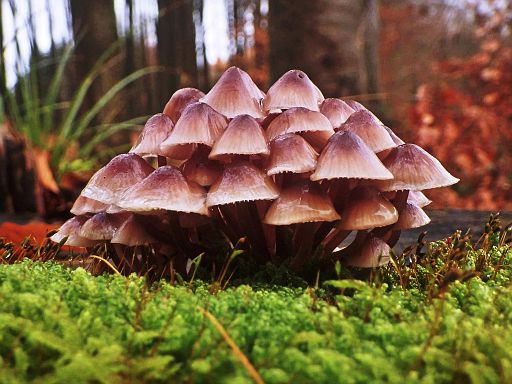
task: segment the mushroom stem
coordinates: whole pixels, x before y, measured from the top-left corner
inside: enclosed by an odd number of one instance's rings
[[[188,235],[184,229],[179,225],[179,218],[177,212],[169,211],[169,218],[171,230],[169,235],[172,237],[177,248],[186,256],[193,259],[200,253],[188,240]]]
[[[337,211],[339,212],[342,210],[346,200],[349,195],[350,191],[350,179],[341,178],[339,179],[333,179],[329,188],[329,195],[332,200]]]
[[[251,246],[255,252],[255,258],[262,263],[266,262],[270,258],[270,254],[266,246],[266,240],[263,233],[263,229],[259,221],[257,209],[254,202],[240,202],[236,203],[237,211],[240,220],[239,222],[244,233],[247,237]]]
[[[315,233],[319,226],[319,224],[314,222],[305,223],[297,224],[294,235],[293,242],[296,255],[292,259],[289,266],[291,270],[296,271],[302,267],[311,257],[315,235]]]
[[[332,261],[337,260],[339,260],[343,258],[343,256],[348,255],[354,252],[363,245],[367,238],[368,234],[369,233],[363,230],[359,230],[357,233],[355,238],[350,245],[345,248],[331,254],[331,257],[328,259]]]
[[[238,240],[240,238],[229,224],[220,209],[220,207],[214,207],[210,209],[211,213],[212,213],[213,225],[219,227],[221,232],[225,235],[231,244],[232,247]]]
[[[276,230],[275,226],[263,223],[266,212],[272,203],[270,201],[263,200],[255,202],[255,206],[257,210],[258,215],[265,239],[267,249],[273,262],[276,262]]]
[[[325,238],[321,243],[322,249],[323,247],[322,257],[324,257],[331,254],[334,250],[351,232],[351,230],[342,229],[341,222],[340,220],[332,231]]]
[[[157,163],[158,167],[166,166],[167,164],[167,158],[164,156],[158,155],[157,158]]]

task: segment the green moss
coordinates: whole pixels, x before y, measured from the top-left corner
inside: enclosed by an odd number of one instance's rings
[[[241,383],[252,382],[250,375],[220,333],[198,308],[204,308],[216,317],[267,383],[365,383],[372,382],[479,383],[512,382],[512,285],[512,252],[491,244],[485,253],[488,261],[480,275],[469,280],[456,279],[440,291],[442,281],[433,289],[428,288],[433,277],[448,261],[445,257],[435,269],[421,271],[404,286],[399,283],[400,277],[390,269],[369,283],[353,280],[337,280],[319,290],[301,287],[266,286],[262,283],[247,285],[243,282],[212,295],[209,284],[201,282],[173,286],[163,282],[149,286],[141,277],[102,276],[93,277],[82,269],[70,270],[56,264],[25,261],[17,264],[0,266],[0,383],[48,382],[53,383],[189,382]],[[479,252],[468,250],[464,260],[468,270],[478,264]]]

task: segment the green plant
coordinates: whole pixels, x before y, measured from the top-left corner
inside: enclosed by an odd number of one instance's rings
[[[32,149],[48,154],[51,169],[57,178],[70,171],[87,171],[93,169],[101,156],[111,155],[111,151],[107,153],[95,153],[98,144],[116,132],[130,128],[146,120],[146,116],[134,118],[121,122],[97,125],[92,124],[98,115],[121,90],[131,83],[144,76],[159,70],[156,66],[140,69],[128,75],[115,84],[86,112],[81,112],[85,98],[93,83],[104,68],[114,56],[119,43],[115,43],[99,59],[87,75],[79,84],[70,101],[61,101],[59,97],[66,70],[70,63],[73,52],[72,46],[65,47],[49,83],[48,89],[42,92],[38,70],[46,63],[32,61],[27,74],[17,73],[18,82],[15,91],[6,93],[7,114],[16,130],[24,136]],[[87,136],[87,143],[83,143],[83,138]],[[75,151],[71,158],[71,150]],[[119,151],[126,148],[116,148]]]

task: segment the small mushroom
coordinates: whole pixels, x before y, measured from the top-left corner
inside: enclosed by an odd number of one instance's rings
[[[390,259],[389,256],[391,249],[388,244],[378,237],[370,233],[368,233],[362,246],[354,252],[344,257],[343,259],[347,265],[362,268],[374,268],[388,264]]]
[[[176,123],[179,119],[183,111],[188,105],[198,101],[206,95],[203,92],[197,89],[193,88],[184,88],[176,91],[171,97],[165,106],[163,112],[165,115],[169,116],[173,123]]]
[[[208,158],[217,160],[230,158],[234,155],[261,155],[268,156],[270,152],[266,140],[265,134],[262,128],[256,120],[248,114],[237,116],[231,120],[228,126],[221,136],[214,145]]]
[[[265,224],[278,225],[288,225],[298,223],[318,222],[325,221],[329,222],[339,220],[340,216],[335,210],[331,200],[328,195],[317,186],[310,182],[305,181],[294,186],[282,190],[280,195],[272,204],[268,210],[264,219]]]
[[[363,230],[386,226],[397,222],[399,218],[397,210],[392,203],[380,195],[378,191],[374,189],[365,187],[356,187],[351,193],[348,200],[349,202],[342,213],[342,218],[340,224],[340,229],[349,230]]]
[[[304,138],[296,134],[291,133],[279,136],[270,143],[270,157],[267,166],[267,175],[274,175],[286,172],[297,173],[304,173],[313,171],[316,166],[318,154]]]
[[[201,144],[212,147],[217,139],[219,138],[226,128],[228,123],[227,118],[205,103],[196,102],[187,106],[167,138],[161,143],[160,148],[164,153],[168,153],[170,148],[178,145],[195,144]]]
[[[346,122],[346,120],[356,111],[350,107],[347,103],[339,99],[332,98],[328,98],[323,101],[320,107],[320,112],[328,118],[332,125],[335,130],[338,130],[341,125]]]
[[[369,148],[376,153],[392,148],[397,146],[384,126],[369,112],[365,110],[355,112],[347,119],[345,123],[340,126],[339,130],[348,131],[358,135]]]
[[[460,180],[451,175],[441,164],[438,160],[420,147],[414,144],[404,144],[392,149],[388,156],[383,161],[383,163],[393,175],[394,179],[387,181],[380,181],[376,183],[381,191],[416,190],[420,190],[438,188],[448,186],[456,183]]]
[[[247,201],[266,200],[275,200],[279,195],[279,191],[271,179],[254,165],[247,162],[237,162],[226,166],[219,180],[211,186],[207,196],[207,204],[209,207]]]
[[[115,157],[105,166],[95,173],[81,193],[80,195],[108,205],[112,204],[116,205],[120,194],[125,190],[143,179],[151,173],[154,169],[145,161],[139,156],[133,153],[122,154]]]
[[[84,237],[80,235],[80,231],[83,225],[89,218],[89,216],[75,216],[64,223],[55,234],[54,234],[49,238],[53,241],[59,243],[65,238],[67,238],[64,244],[69,246],[84,247],[91,247],[96,245],[98,242]]]
[[[344,178],[361,179],[385,180],[394,178],[391,173],[380,161],[373,151],[355,134],[348,131],[340,131],[333,135],[321,153],[315,171],[311,176],[311,180],[316,181],[326,179]]]
[[[217,82],[208,93],[201,100],[228,118],[232,118],[238,115],[247,114],[255,118],[261,118],[265,116],[260,106],[260,101],[266,96],[254,83],[247,73],[236,67],[229,67],[223,74]]]
[[[172,130],[174,125],[170,118],[164,114],[160,113],[151,117],[146,123],[135,145],[131,148],[130,153],[134,153],[140,156],[158,156],[162,154],[160,148],[161,143],[166,139]]]
[[[205,203],[206,191],[198,185],[187,180],[183,175],[180,170],[172,166],[164,166],[159,168],[152,173],[145,179],[125,191],[119,199],[118,204],[120,207],[126,210],[139,213],[166,210],[178,212],[196,213],[208,216],[209,214]]]
[[[423,209],[413,203],[407,202],[404,209],[400,213],[398,220],[393,227],[393,230],[402,230],[416,228],[426,225],[431,221]]]
[[[263,100],[263,110],[270,111],[280,109],[287,109],[295,107],[304,107],[313,111],[319,111],[319,105],[324,99],[322,93],[303,71],[297,70],[290,70],[281,77],[271,86]]]

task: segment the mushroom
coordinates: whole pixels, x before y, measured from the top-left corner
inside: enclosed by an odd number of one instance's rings
[[[94,213],[98,213],[106,210],[110,206],[106,204],[93,199],[88,198],[84,196],[79,196],[75,202],[70,210],[72,214],[77,216],[84,215],[89,213],[93,214]]]
[[[404,209],[400,213],[398,221],[393,225],[393,230],[400,230],[416,228],[426,225],[431,221],[425,212],[420,207],[413,203],[407,202]]]
[[[160,150],[160,145],[168,136],[173,129],[174,125],[170,118],[162,112],[151,117],[146,123],[135,145],[131,148],[130,153],[134,153],[140,156],[157,156],[162,154]]]
[[[248,114],[239,115],[232,119],[226,129],[213,147],[209,155],[209,159],[213,159],[217,160],[224,159],[230,159],[235,155],[259,155],[268,156],[270,152],[266,140],[264,131],[256,120]]]
[[[365,187],[356,187],[351,193],[348,199],[350,203],[346,207],[343,211],[343,216],[340,223],[340,228],[347,230],[365,230],[379,227],[383,227],[397,222],[399,218],[397,210],[390,201],[380,195],[376,189]]]
[[[338,130],[341,125],[346,122],[350,115],[356,112],[347,103],[339,99],[331,98],[326,98],[322,103],[320,107],[320,112],[328,118],[332,125],[335,130]]]
[[[371,113],[365,110],[363,110],[352,113],[345,123],[340,126],[339,130],[351,132],[359,136],[370,149],[376,153],[395,147],[397,147],[386,129]]]
[[[393,179],[379,181],[375,183],[381,191],[416,190],[420,190],[438,188],[452,185],[460,181],[450,174],[441,164],[438,160],[420,147],[414,144],[403,144],[392,149],[388,156],[382,162],[393,175]]]
[[[198,185],[187,180],[183,175],[180,170],[172,166],[164,166],[157,169],[146,178],[128,189],[119,198],[118,205],[122,208],[129,211],[139,213],[166,210],[178,212],[196,213],[208,216],[209,214],[205,203],[206,191]]]
[[[303,71],[297,70],[291,70],[287,72],[271,86],[263,100],[263,110],[270,111],[280,109],[287,109],[295,107],[304,107],[313,111],[319,111],[319,105],[324,99],[322,93]]]
[[[208,207],[219,205],[231,204],[238,202],[262,200],[273,200],[279,197],[279,191],[271,179],[254,165],[248,162],[238,162],[226,165],[222,175],[216,183],[212,185],[207,196],[207,203]]]
[[[131,247],[145,245],[153,243],[157,243],[157,240],[155,239],[146,231],[145,226],[138,222],[135,215],[130,215],[121,225],[115,232],[111,240],[111,243],[125,245]]]
[[[229,67],[223,74],[217,82],[208,93],[200,100],[209,105],[217,111],[229,118],[232,118],[238,115],[247,114],[256,118],[266,117],[260,106],[260,101],[266,96],[254,83],[247,73],[236,67]]]
[[[270,157],[267,166],[267,175],[274,175],[286,172],[297,173],[304,173],[313,171],[316,166],[318,154],[304,138],[296,134],[290,133],[276,137],[270,144]]]
[[[120,194],[125,190],[134,184],[142,180],[154,170],[150,165],[139,156],[133,153],[122,154],[115,157],[105,166],[95,173],[81,193],[81,196],[109,205],[112,204],[116,205]]]
[[[171,97],[165,106],[163,112],[165,115],[169,116],[173,123],[176,123],[179,119],[184,109],[190,104],[198,101],[206,95],[203,92],[197,89],[193,88],[184,88],[176,91]]]
[[[191,144],[202,144],[211,147],[223,132],[227,126],[228,122],[225,116],[216,111],[206,103],[196,102],[187,106],[168,137],[161,143],[160,147],[164,152],[168,152],[173,146]]]
[[[105,212],[101,212],[96,214],[83,223],[80,229],[79,235],[84,238],[92,240],[103,241],[111,240],[117,230],[130,215],[129,213],[125,212],[114,214],[109,214]]]
[[[88,216],[75,216],[64,223],[55,234],[53,234],[50,238],[52,241],[60,243],[62,240],[66,239],[64,244],[69,246],[84,247],[94,247],[98,242],[84,237],[80,235],[80,231],[83,225],[89,218]]]
[[[335,221],[340,219],[339,215],[335,210],[329,196],[313,183],[306,181],[290,187],[283,189],[279,197],[272,203],[265,216],[264,223],[274,225],[287,225],[299,223],[317,222],[324,221]]]
[[[316,181],[325,179],[328,180],[336,178],[368,179],[379,180],[388,180],[393,178],[393,174],[385,167],[371,149],[354,133],[347,131],[341,131],[334,134],[329,140],[326,146],[322,151],[318,160],[316,169],[311,176],[311,180]]]
[[[362,268],[374,268],[388,264],[391,250],[390,246],[380,238],[368,232],[361,247],[354,252],[344,256],[342,259],[347,265]]]

